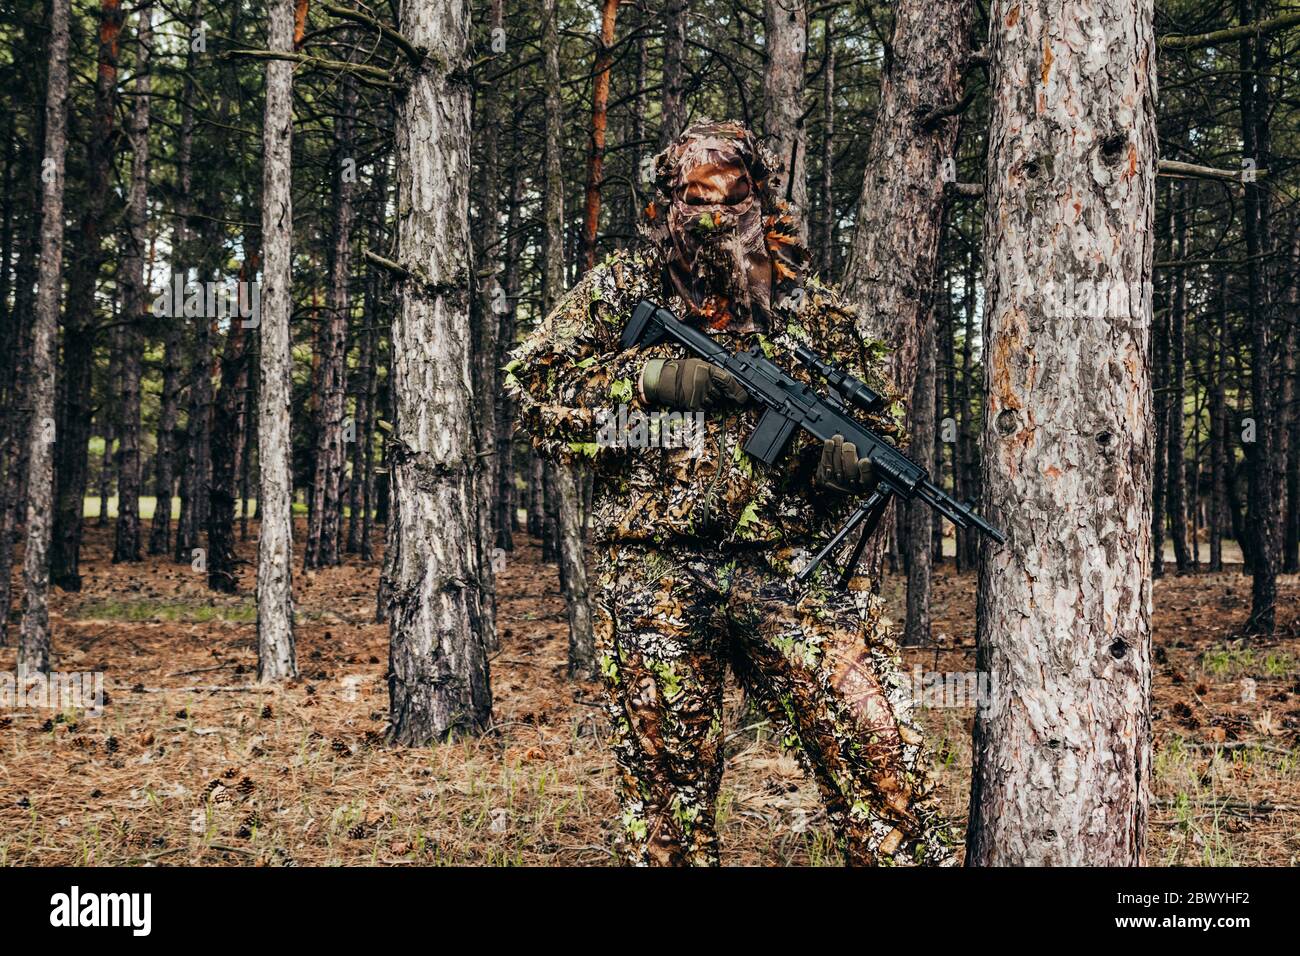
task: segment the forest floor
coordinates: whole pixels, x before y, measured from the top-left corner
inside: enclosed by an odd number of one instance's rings
[[[498,579],[502,649],[491,662],[496,734],[420,751],[385,747],[387,629],[373,622],[378,566],[350,556],[342,567],[294,575],[300,679],[282,688],[257,687],[252,563],[244,567],[243,595],[227,597],[207,592],[202,574],[158,557],[130,567],[110,565],[111,529],[88,528],[85,590],[76,594],[56,592],[50,603],[59,671],[104,671],[108,702],[99,717],[25,709],[0,712],[0,864],[181,864],[282,865],[377,864],[608,865],[614,778],[597,686],[565,678],[566,624],[554,566],[541,564],[535,543],[524,539]],[[1295,865],[1300,855],[1300,578],[1282,578],[1279,638],[1267,644],[1236,639],[1249,607],[1249,578],[1229,573],[1165,578],[1155,583],[1155,777],[1148,858],[1152,864]],[[835,864],[814,789],[764,727],[748,727],[739,691],[727,694],[731,733],[718,819],[725,863],[760,865]],[[938,569],[934,592],[935,648],[906,652],[906,668],[948,671],[973,669],[974,574],[955,575],[950,561]],[[942,801],[955,822],[964,824],[970,770],[969,709],[926,709]],[[902,583],[896,576],[886,586],[891,608],[898,608]],[[14,670],[14,648],[0,648],[0,671]],[[243,543],[243,558],[254,560],[255,542]]]

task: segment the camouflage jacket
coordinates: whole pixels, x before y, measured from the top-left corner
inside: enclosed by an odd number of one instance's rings
[[[837,528],[852,510],[852,497],[813,484],[822,444],[800,430],[785,458],[769,470],[748,458],[741,447],[756,425],[758,410],[670,415],[642,403],[637,386],[643,364],[651,357],[684,357],[680,346],[663,343],[622,352],[618,344],[621,331],[642,298],[658,301],[685,319],[682,302],[663,293],[659,266],[651,254],[617,253],[587,273],[514,352],[506,369],[506,386],[519,401],[521,421],[542,453],[556,459],[593,465],[597,473],[592,531],[599,542],[636,540],[661,544],[703,539],[739,547],[763,547],[781,564]],[[880,373],[883,345],[861,339],[853,311],[836,291],[809,279],[796,309],[788,304],[773,310],[778,327],[762,333],[712,333],[730,350],[749,348],[756,339],[771,360],[797,378],[825,390],[825,382],[814,382],[792,354],[800,342],[862,379],[889,399],[887,413],[867,422],[896,442],[902,437],[896,392]]]

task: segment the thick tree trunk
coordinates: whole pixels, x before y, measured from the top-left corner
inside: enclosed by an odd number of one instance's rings
[[[335,146],[332,168],[335,183],[332,240],[329,259],[329,286],[325,319],[320,333],[320,402],[317,419],[316,464],[304,565],[308,568],[337,565],[341,561],[338,547],[343,476],[345,465],[344,421],[346,414],[347,335],[350,311],[349,290],[354,202],[356,157],[353,144],[357,95],[354,78],[345,75],[342,79],[342,105],[335,132]]]
[[[123,16],[120,0],[102,0],[100,5],[94,117],[86,148],[86,194],[79,224],[77,250],[69,272],[67,306],[65,310],[56,465],[56,508],[51,567],[52,581],[63,590],[80,591],[80,557],[83,523],[83,505],[87,484],[94,353],[97,342],[95,296],[100,269],[104,259],[102,240],[112,189],[108,179],[118,139],[115,134],[119,48]],[[101,495],[100,524],[107,522],[107,506]]]
[[[967,862],[974,865],[1135,865],[1143,862],[1150,772],[1150,517],[1152,404],[1148,372],[1155,171],[1155,48],[1151,0],[997,0],[990,9],[991,119],[987,178],[984,467],[987,514],[1008,533],[1005,547],[985,549],[979,584],[978,669],[990,677],[989,703],[976,714]]]
[[[53,449],[55,417],[55,350],[62,276],[67,105],[68,91],[69,0],[51,0],[41,204],[41,232],[37,298],[34,315],[29,383],[30,424],[28,437],[27,528],[23,573],[25,593],[16,665],[19,674],[48,673],[51,665],[51,640],[48,610],[49,575],[48,554],[51,540],[54,497]]]
[[[259,458],[260,466],[259,505],[260,526],[257,583],[258,680],[269,682],[297,675],[292,598],[292,480],[290,423],[291,380],[290,323],[292,309],[291,245],[292,237],[291,166],[292,152],[292,63],[272,59],[266,66],[266,98],[263,129],[262,237],[264,261],[260,316]],[[271,50],[288,52],[292,48],[293,0],[270,0],[268,45]]]
[[[545,67],[545,190],[543,200],[543,311],[549,313],[559,301],[564,289],[563,215],[562,124],[561,84],[557,14],[557,0],[544,0],[545,25],[542,44]],[[580,486],[582,477],[575,467],[558,463],[551,466],[554,470],[555,544],[561,570],[560,578],[570,622],[569,671],[571,675],[594,676],[595,660],[582,537]]]
[[[690,0],[664,0],[663,13],[664,32],[659,146],[662,150],[684,130],[686,119],[685,89],[686,81],[686,40]]]
[[[859,308],[861,332],[890,346],[889,371],[903,396],[912,395],[921,330],[931,309],[944,207],[944,163],[954,155],[959,123],[955,115],[936,116],[934,112],[953,107],[962,99],[962,73],[969,54],[973,5],[963,0],[901,0],[897,5],[890,64],[882,82],[880,107],[868,150],[863,187],[859,200],[853,243],[844,271],[846,292]],[[866,549],[863,569],[878,588],[887,535],[878,534]]]
[[[136,70],[130,132],[132,155],[131,178],[127,204],[128,232],[122,266],[123,279],[121,340],[122,352],[122,378],[118,456],[118,515],[115,527],[114,563],[140,561],[141,541],[139,505],[142,480],[141,445],[141,388],[146,312],[149,302],[145,271],[148,222],[149,135],[151,90],[150,57],[152,42],[152,8],[146,4],[138,10]]]
[[[806,165],[806,136],[803,117],[804,75],[804,60],[807,48],[807,10],[804,0],[765,0],[766,61],[764,75],[765,131],[768,143],[784,164],[787,176],[781,185],[782,195],[789,197],[789,204],[799,226],[801,238],[806,241],[808,233],[806,219],[808,208]]]
[[[470,329],[471,255],[466,184],[470,174],[470,93],[462,74],[468,66],[470,24],[468,0],[410,0],[403,5],[399,29],[412,43],[430,51],[429,66],[418,72],[398,110],[396,137],[400,261],[423,274],[423,282],[405,282],[392,333],[392,374],[395,421],[391,445],[394,516],[390,537],[397,554],[389,564],[388,615],[390,623],[390,739],[414,747],[485,730],[491,718],[491,697],[478,576],[480,543],[476,517],[479,459],[473,440],[474,397]]]

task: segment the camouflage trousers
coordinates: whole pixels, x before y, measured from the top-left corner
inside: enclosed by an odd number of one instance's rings
[[[880,620],[880,601],[868,592],[835,590],[829,568],[804,587],[771,569],[758,554],[663,549],[623,543],[608,547],[599,565],[595,627],[620,782],[622,824],[618,842],[627,861],[643,865],[717,865],[715,811],[723,764],[723,688],[728,663],[815,779],[845,861],[851,864],[951,864],[952,838],[927,796],[930,785],[919,731],[911,718],[909,695],[898,678],[897,649]]]

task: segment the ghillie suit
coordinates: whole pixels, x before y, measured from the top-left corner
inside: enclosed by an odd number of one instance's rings
[[[814,481],[823,445],[800,433],[786,458],[771,470],[755,466],[740,448],[758,418],[754,409],[721,407],[702,416],[702,431],[684,448],[653,434],[611,434],[653,410],[641,392],[646,364],[678,357],[670,344],[620,352],[619,333],[641,299],[655,299],[736,350],[758,344],[780,366],[808,381],[793,349],[804,342],[892,399],[887,415],[871,420],[881,433],[901,439],[894,390],[878,373],[882,349],[859,338],[853,312],[833,290],[802,274],[806,259],[792,221],[775,196],[775,162],[739,123],[695,125],[657,158],[657,200],[650,205],[647,248],[612,256],[589,272],[512,355],[506,383],[519,399],[523,423],[542,453],[591,465],[597,474],[592,522],[596,559],[595,626],[621,783],[621,848],[628,861],[644,864],[717,864],[714,818],[723,757],[722,699],[726,664],[784,734],[816,781],[847,862],[949,864],[952,838],[933,807],[921,738],[897,669],[897,648],[880,616],[880,600],[864,587],[838,590],[830,567],[800,586],[793,576],[851,511],[855,498]]]

